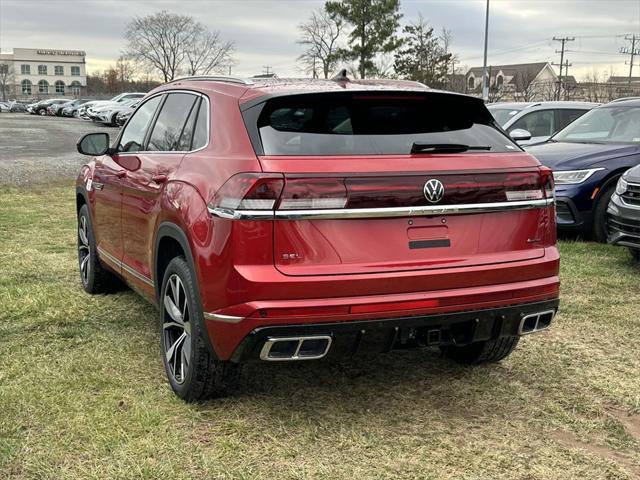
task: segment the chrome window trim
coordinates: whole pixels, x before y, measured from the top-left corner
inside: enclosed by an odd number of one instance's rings
[[[187,93],[205,99],[207,103],[207,141],[204,146],[194,150],[156,151],[146,151],[148,150],[132,152],[117,152],[117,156],[127,156],[143,154],[185,154],[198,152],[205,149],[210,145],[211,137],[211,105],[208,96],[197,91],[182,89],[170,89],[159,92],[144,99],[144,102],[140,103],[136,109],[136,110],[148,101],[157,96],[175,93]],[[135,110],[123,127],[116,140],[115,145],[119,145],[121,137],[123,134],[129,122],[135,113]]]
[[[408,207],[345,209],[301,210],[237,210],[209,207],[209,212],[213,215],[221,218],[237,220],[287,220],[365,218],[386,218],[416,216],[428,216],[473,214],[533,209],[546,207],[555,204],[555,198],[548,199],[470,204]]]
[[[100,247],[97,247],[98,255],[109,261],[116,266],[122,269],[131,275],[149,286],[154,287],[154,281],[147,277],[128,265],[114,257],[108,253]]]

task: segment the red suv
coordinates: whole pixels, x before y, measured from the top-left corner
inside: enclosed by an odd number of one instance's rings
[[[96,157],[83,166],[77,180],[78,248],[82,284],[88,293],[108,292],[121,279],[159,308],[162,356],[171,387],[188,402],[224,393],[237,377],[239,364],[248,360],[295,361],[415,346],[439,346],[446,355],[464,364],[501,360],[513,350],[521,335],[548,328],[558,308],[559,285],[552,173],[510,140],[496,124],[480,99],[428,89],[419,83],[398,81],[300,80],[246,80],[195,76],[159,87],[146,96],[112,144],[105,133],[88,134],[78,141],[79,152]]]

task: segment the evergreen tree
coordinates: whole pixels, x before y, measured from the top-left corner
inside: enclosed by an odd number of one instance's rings
[[[366,78],[367,73],[376,70],[374,61],[377,54],[393,52],[401,45],[401,41],[397,38],[396,34],[401,16],[399,12],[400,6],[399,0],[342,0],[326,2],[325,7],[328,13],[350,25],[353,29],[349,36],[349,48],[340,50],[341,56],[346,59],[358,61],[358,69],[361,78]]]

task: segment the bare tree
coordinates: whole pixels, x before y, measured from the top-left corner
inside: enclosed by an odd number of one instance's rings
[[[133,78],[136,72],[135,67],[132,61],[122,54],[118,59],[115,65],[115,69],[117,73],[117,78],[123,90],[125,85],[129,83]]]
[[[9,92],[11,83],[12,75],[12,71],[9,64],[0,64],[0,88],[2,91],[2,100],[5,101],[7,100],[7,93]]]
[[[339,59],[337,55],[339,40],[343,32],[344,25],[341,19],[337,17],[333,17],[324,10],[317,12],[313,12],[309,20],[299,25],[300,38],[297,42],[306,47],[305,52],[297,58],[302,65],[305,72],[310,73],[316,78],[318,75],[318,68],[319,66],[325,79],[329,77],[330,73],[334,70]]]
[[[234,50],[234,43],[230,41],[222,41],[219,31],[210,31],[201,24],[195,24],[192,39],[185,45],[186,63],[186,73],[189,75],[205,75],[215,72],[221,72],[224,68],[233,64],[232,54]]]

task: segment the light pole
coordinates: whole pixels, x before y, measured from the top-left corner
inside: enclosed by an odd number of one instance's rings
[[[489,13],[489,0],[486,0],[486,11],[485,26],[484,49],[483,76],[482,81],[482,94],[483,100],[488,101],[489,80],[487,77],[487,62],[488,40],[488,35]]]

